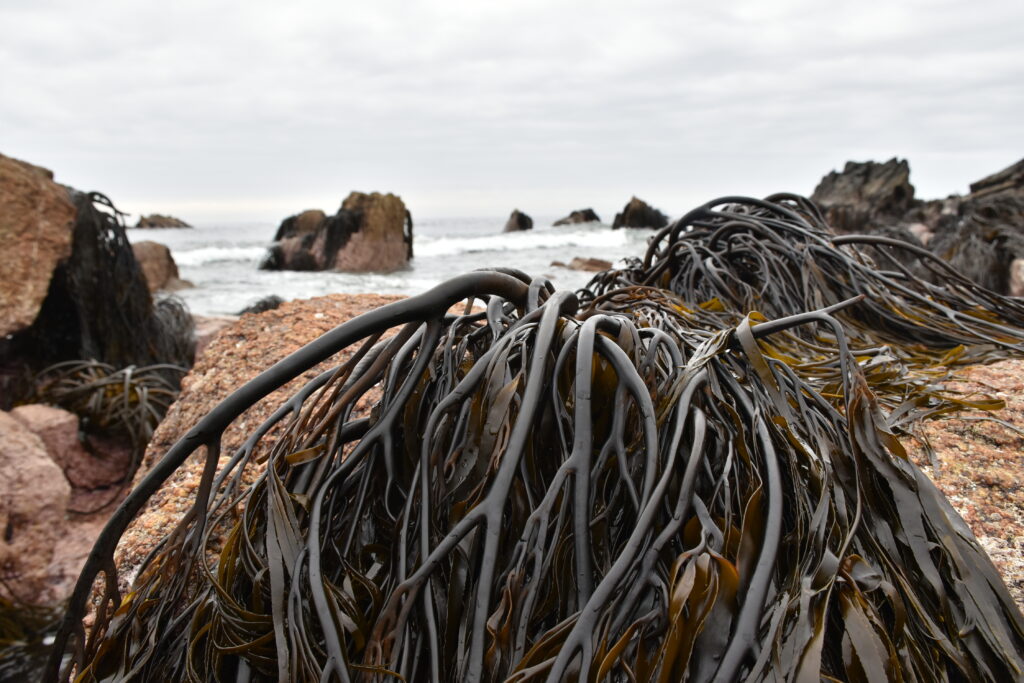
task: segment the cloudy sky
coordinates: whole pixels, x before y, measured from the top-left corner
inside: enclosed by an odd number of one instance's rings
[[[586,0],[292,2],[0,0],[0,152],[52,168],[61,182],[106,193],[126,212],[172,212],[191,220],[276,219],[308,207],[335,208],[351,189],[396,191],[418,216],[503,215],[515,207],[542,217],[589,205],[608,217],[635,193],[673,215],[721,194],[810,193],[821,175],[851,159],[909,158],[918,195],[930,198],[966,190],[967,183],[1024,157],[1024,2],[755,0],[717,2]]]

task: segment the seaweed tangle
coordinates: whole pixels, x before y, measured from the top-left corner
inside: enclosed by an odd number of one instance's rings
[[[141,481],[105,528],[79,580],[50,661],[52,678],[68,645],[78,680],[487,680],[816,680],[1013,680],[1024,676],[1024,620],[976,539],[927,477],[907,457],[895,434],[926,418],[967,407],[998,408],[942,390],[951,367],[1024,353],[1024,306],[985,290],[915,250],[925,266],[942,274],[943,286],[932,285],[886,254],[913,247],[882,237],[832,235],[813,204],[781,194],[766,200],[728,198],[704,205],[654,236],[644,258],[600,275],[580,293],[556,292],[549,282],[506,269],[474,272],[350,320],[264,372],[211,411]],[[192,509],[142,564],[126,596],[120,594],[112,550],[129,523],[161,483],[202,446],[204,471]],[[285,403],[237,452],[220,459],[220,434],[246,407],[347,346],[358,349],[351,359],[317,377]],[[357,399],[376,385],[384,394],[368,417],[353,415]],[[86,638],[80,620],[99,575],[96,617]],[[485,311],[448,314],[449,307],[463,299],[485,301]]]

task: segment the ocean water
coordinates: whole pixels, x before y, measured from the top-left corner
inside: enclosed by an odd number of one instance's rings
[[[574,226],[552,227],[553,219],[535,220],[533,231],[502,234],[505,218],[463,218],[414,220],[414,258],[405,269],[390,273],[364,273],[264,271],[257,269],[277,229],[278,223],[202,223],[191,229],[128,229],[128,239],[133,242],[151,240],[168,245],[182,277],[196,286],[176,293],[196,315],[234,314],[261,298],[273,294],[288,300],[337,293],[387,293],[415,295],[455,275],[488,266],[516,267],[531,275],[547,275],[558,289],[576,289],[586,284],[594,274],[550,266],[553,261],[567,262],[576,256],[602,258],[619,265],[624,257],[641,256],[653,231],[644,229],[612,230],[608,224],[586,224]]]

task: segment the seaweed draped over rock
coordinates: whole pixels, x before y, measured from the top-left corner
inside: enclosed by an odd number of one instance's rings
[[[928,261],[946,277],[942,288],[924,281],[879,250],[874,263],[860,246],[894,247],[876,237],[834,236],[808,201],[781,195],[763,201],[732,197],[702,206],[656,235],[643,259],[597,276],[587,289],[571,294],[514,271],[480,271],[457,277],[424,294],[357,316],[266,371],[218,406],[166,454],[115,513],[82,574],[55,648],[52,673],[72,634],[80,680],[471,680],[883,680],[1010,680],[1024,676],[1024,620],[974,536],[927,477],[908,460],[896,436],[919,419],[966,406],[994,408],[942,390],[948,367],[1024,353],[1024,308]],[[207,462],[192,509],[143,564],[127,596],[119,593],[112,548],[134,515],[166,478],[202,445]],[[350,360],[309,383],[222,463],[219,435],[247,406],[305,370],[349,346],[359,349]],[[80,632],[84,605],[100,572],[102,601],[88,639]],[[369,418],[353,416],[356,400],[377,384],[384,392]],[[452,304],[473,297],[487,302],[484,312],[446,313]]]

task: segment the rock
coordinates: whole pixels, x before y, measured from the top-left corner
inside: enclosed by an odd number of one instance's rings
[[[569,269],[593,272],[597,272],[610,269],[612,266],[612,262],[606,260],[595,258],[574,257],[569,264],[559,261],[553,261],[550,265]]]
[[[842,173],[833,171],[822,179],[810,198],[822,209],[829,224],[839,232],[869,232],[873,226],[897,223],[914,204],[914,188],[909,181],[910,168],[907,161],[894,158],[884,163],[868,162],[847,162]]]
[[[970,198],[979,199],[983,197],[1007,192],[1018,193],[1024,193],[1024,158],[1014,164],[996,173],[970,184]]]
[[[1009,295],[1016,297],[1024,297],[1024,258],[1013,259],[1010,268],[1010,274]]]
[[[294,217],[295,221],[286,220],[278,230],[276,244],[271,248],[260,267],[265,270],[336,270],[354,272],[388,272],[403,267],[412,257],[412,218],[401,199],[394,194],[366,193],[353,192],[344,201],[337,214],[322,221],[314,231],[306,232],[315,221],[316,213],[307,211]],[[298,220],[308,214],[307,218]]]
[[[304,235],[314,233],[324,224],[327,219],[326,215],[322,210],[316,209],[303,211],[299,214],[294,215],[287,218],[282,222],[275,236],[274,241],[278,241],[290,236]]]
[[[9,413],[42,440],[50,457],[56,462],[73,488],[95,489],[108,487],[123,481],[131,466],[130,453],[117,449],[110,453],[101,451],[96,455],[90,454],[79,439],[79,419],[77,415],[57,407],[39,404],[17,406]]]
[[[592,222],[600,222],[599,216],[590,208],[575,210],[565,217],[556,221],[553,225],[559,226]]]
[[[503,233],[531,230],[533,226],[533,221],[530,216],[515,209],[511,214],[503,229]]]
[[[58,466],[47,453],[43,441],[9,413],[0,411],[0,490],[3,503],[0,508],[0,573],[4,578],[4,587],[22,602],[45,604],[55,600],[54,587],[47,569],[54,557],[55,546],[66,536],[65,511],[69,502],[71,489]]]
[[[270,295],[260,299],[252,304],[239,311],[237,315],[256,314],[275,309],[284,303],[284,299],[276,295]]]
[[[634,196],[627,204],[621,213],[616,214],[611,228],[616,229],[624,227],[631,228],[639,227],[654,228],[661,228],[668,224],[668,220],[665,215]]]
[[[205,316],[193,315],[196,344],[196,350],[195,355],[197,359],[200,356],[221,330],[233,323],[239,318],[236,316]]]
[[[67,259],[71,253],[75,210],[67,189],[53,182],[51,171],[0,155],[0,243],[3,247],[0,251],[0,338],[27,328],[36,318],[49,290],[52,275],[58,263]]]
[[[84,193],[54,184],[48,171],[4,157],[0,159],[0,238],[5,246],[0,255],[0,406],[7,407],[27,398],[31,387],[15,378],[34,375],[51,364],[70,360],[93,359],[118,367],[164,363],[191,365],[193,349],[191,318],[183,312],[183,304],[169,300],[154,301],[114,205],[100,193]]]
[[[173,259],[170,249],[165,245],[151,241],[142,241],[132,244],[132,250],[141,268],[150,292],[154,293],[161,290],[173,292],[181,289],[193,287],[192,283],[185,280],[180,279],[178,269]]]
[[[147,216],[140,216],[135,228],[191,228],[192,226],[178,218],[157,214],[152,214]]]

